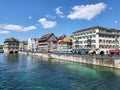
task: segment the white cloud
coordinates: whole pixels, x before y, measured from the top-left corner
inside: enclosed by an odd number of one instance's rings
[[[60,9],[63,7],[59,7],[55,9],[57,15],[58,14],[63,14],[63,13]]]
[[[9,32],[10,31],[0,30],[0,34],[8,34]]]
[[[3,29],[8,30],[21,31],[28,31],[33,30],[38,28],[34,26],[30,26],[26,27],[18,25],[8,24],[2,24],[1,26],[0,24],[0,28]]]
[[[71,14],[67,15],[67,18],[74,19],[84,19],[89,20],[93,18],[97,15],[101,13],[101,11],[103,11],[106,7],[107,5],[101,2],[101,3],[94,4],[82,5],[78,6],[74,6],[72,9],[73,11],[69,13]]]
[[[44,15],[48,18],[49,18],[53,19],[57,17],[47,14],[49,15]]]
[[[31,26],[27,27],[25,27],[24,26],[23,31],[28,31],[32,30],[37,29],[35,26]]]
[[[40,22],[43,28],[53,28],[56,24],[56,22],[54,21],[49,21],[45,19],[47,18],[42,18],[37,21]]]
[[[59,15],[59,17],[64,18],[66,16],[62,15]]]
[[[32,19],[32,16],[29,16],[28,19]]]
[[[62,18],[64,18],[65,17],[63,12],[60,10],[62,7],[58,7],[55,9],[56,13],[57,14]]]
[[[23,29],[23,27],[18,25],[9,24],[7,25],[1,25],[2,28],[8,30],[14,30],[19,31]]]

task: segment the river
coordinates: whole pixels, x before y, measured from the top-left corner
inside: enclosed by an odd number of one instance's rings
[[[2,54],[1,52],[0,57],[0,90],[120,90],[120,70],[118,69],[103,67],[91,65],[83,64],[72,62],[65,61],[53,59],[48,59],[42,58],[35,56],[26,55],[16,54]]]

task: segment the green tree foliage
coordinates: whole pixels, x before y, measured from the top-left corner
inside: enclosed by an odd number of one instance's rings
[[[0,45],[0,49],[3,49],[3,45]]]

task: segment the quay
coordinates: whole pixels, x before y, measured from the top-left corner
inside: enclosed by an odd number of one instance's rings
[[[77,54],[79,55],[73,54],[60,54],[46,53],[32,52],[27,52],[19,51],[20,54],[24,54],[38,56],[43,58],[47,58],[52,59],[50,58],[54,59],[65,60],[70,61],[83,63],[95,65],[103,66],[115,68],[119,68],[120,70],[120,57],[105,56],[95,55],[97,56],[89,55],[81,55]]]

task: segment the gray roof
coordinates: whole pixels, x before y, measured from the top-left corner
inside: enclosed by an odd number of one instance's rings
[[[20,42],[18,40],[13,37],[5,39],[4,43],[7,42]]]
[[[28,41],[22,41],[19,43],[23,43],[25,45],[29,44],[28,43]]]
[[[88,28],[79,30],[74,32],[73,33],[73,34],[76,33],[89,30],[98,29],[104,30],[115,31],[117,29],[111,28],[106,28],[99,26],[95,26]],[[117,31],[119,31],[118,29]]]
[[[39,40],[39,42],[46,41],[53,35],[55,34],[51,33],[49,34],[43,35]]]

